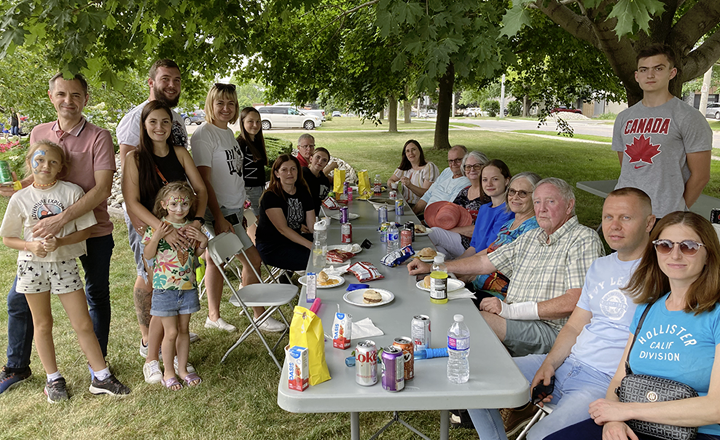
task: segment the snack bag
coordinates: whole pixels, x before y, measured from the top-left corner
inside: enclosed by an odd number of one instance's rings
[[[321,319],[311,311],[301,306],[295,306],[290,328],[289,344],[291,347],[296,346],[304,347],[308,348],[310,385],[315,385],[331,379],[325,358],[324,346],[325,346],[324,334]]]
[[[344,190],[344,184],[346,177],[346,170],[340,169],[338,168],[334,170],[333,175],[334,182],[333,185],[333,191],[337,194],[342,194]]]
[[[372,263],[366,262],[356,262],[348,267],[348,271],[355,275],[359,282],[364,283],[370,281],[385,278],[379,271]]]
[[[366,199],[371,197],[374,193],[373,187],[371,186],[367,170],[363,170],[358,173],[358,198],[362,199]]]

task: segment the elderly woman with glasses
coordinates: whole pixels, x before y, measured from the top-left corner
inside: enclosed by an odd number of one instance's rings
[[[720,439],[720,363],[715,364],[716,356],[720,355],[720,281],[720,243],[712,224],[704,218],[692,212],[675,211],[659,220],[651,234],[652,245],[647,247],[640,263],[624,289],[638,305],[631,325],[629,339],[605,398],[592,402],[588,407],[589,418],[546,437],[546,439],[648,439],[652,437],[636,434],[626,422],[634,420],[686,427],[698,427],[697,439]],[[698,397],[662,402],[620,402],[615,392],[626,375],[626,361],[632,373],[660,377],[684,383],[697,391]],[[644,313],[646,314],[636,339],[634,334]]]
[[[243,164],[244,156],[232,129],[228,126],[238,120],[238,102],[235,84],[214,84],[206,96],[205,109],[207,123],[202,125],[196,130],[191,139],[192,150],[195,162],[207,188],[208,196],[208,207],[205,214],[206,227],[212,234],[217,235],[227,232],[236,234],[243,243],[247,260],[241,253],[238,258],[242,264],[242,284],[247,285],[259,282],[250,264],[259,272],[261,261],[259,253],[248,236],[243,225],[243,215],[246,198],[245,184],[243,176]],[[223,278],[211,258],[206,258],[207,268],[205,280],[208,300],[208,316],[205,323],[205,328],[213,328],[231,332],[236,330],[235,326],[224,321],[220,316],[219,308],[223,287]],[[285,325],[272,317],[259,326],[262,331],[284,331]],[[253,312],[256,319],[265,311],[263,307],[254,307]]]

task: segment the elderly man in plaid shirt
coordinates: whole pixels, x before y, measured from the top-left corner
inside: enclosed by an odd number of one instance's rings
[[[510,278],[507,295],[504,301],[492,296],[482,299],[479,308],[484,319],[513,356],[548,353],[552,346],[558,333],[575,307],[581,293],[587,271],[596,258],[603,256],[604,249],[600,239],[595,231],[580,224],[574,211],[575,199],[572,189],[564,180],[556,178],[547,178],[540,181],[533,193],[533,199],[537,221],[540,227],[530,231],[489,254],[482,252],[467,258],[446,262],[448,271],[457,274],[488,274],[498,270]],[[408,265],[409,274],[427,273],[431,265],[415,260]]]

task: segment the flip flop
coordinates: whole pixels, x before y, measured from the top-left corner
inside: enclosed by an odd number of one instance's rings
[[[175,376],[167,380],[163,379],[161,381],[164,386],[169,390],[174,391],[178,391],[182,389],[183,387],[182,382],[181,384]],[[177,386],[179,387],[177,388],[173,388]]]
[[[188,373],[183,379],[187,386],[190,387],[194,387],[199,385],[202,381],[201,377],[198,374],[194,373]]]

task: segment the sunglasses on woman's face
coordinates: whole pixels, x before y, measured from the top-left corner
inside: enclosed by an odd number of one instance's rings
[[[685,240],[681,242],[674,242],[670,240],[666,239],[660,239],[652,242],[655,247],[656,251],[661,254],[670,254],[675,246],[675,245],[679,245],[680,251],[683,255],[689,256],[693,256],[699,251],[703,244],[692,240]]]

